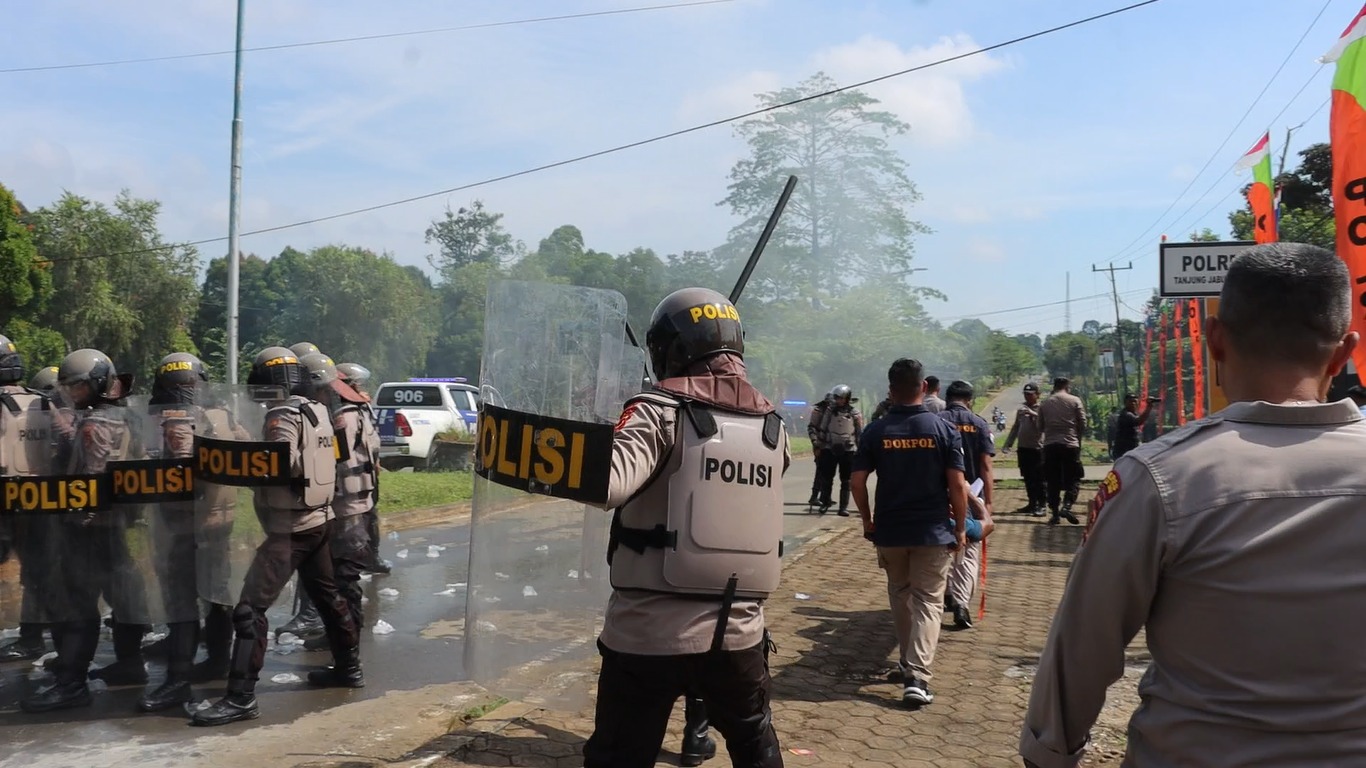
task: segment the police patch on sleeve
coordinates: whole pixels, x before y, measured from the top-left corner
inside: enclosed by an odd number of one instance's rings
[[[1088,517],[1082,540],[1083,544],[1098,520],[1103,507],[1108,501],[1118,495],[1122,486],[1119,475],[1112,469],[1101,482],[1100,487],[1096,495],[1088,506]]]
[[[630,420],[634,413],[638,404],[632,403],[625,408],[614,427],[614,432],[622,430]]]

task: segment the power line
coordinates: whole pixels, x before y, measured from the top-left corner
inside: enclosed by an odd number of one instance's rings
[[[618,15],[728,3],[735,0],[694,0],[689,2],[560,15],[389,33],[243,48],[242,52],[258,52],[407,37],[538,23]],[[164,56],[40,66],[3,68],[0,74],[7,74],[88,68],[203,58],[236,54],[234,50],[226,50]]]
[[[757,116],[902,76],[962,60],[1114,16],[1159,2],[1159,0],[1143,0],[1133,4],[1014,38],[1009,40],[807,96],[648,138],[442,190],[291,223],[242,232],[240,237],[271,233],[362,214],[489,185],[648,145]],[[161,249],[143,249],[129,251],[73,257],[55,261],[70,261],[145,253]],[[195,246],[223,242],[226,236],[184,242],[180,246]]]
[[[940,323],[1012,313],[1036,309],[1065,305],[1070,300],[1061,300],[1050,302],[1016,307],[979,313],[938,318]],[[1110,297],[1110,291],[1091,295],[1071,298],[1070,302],[1077,302]],[[1149,290],[1145,288],[1122,292],[1121,295],[1129,295]]]
[[[1259,103],[1270,87],[1316,25],[1333,0],[1327,0],[1301,36],[1239,119],[1211,155],[1191,179],[1185,187],[1156,219],[1132,241],[1109,259],[1111,261],[1122,258],[1152,232],[1190,190],[1196,182],[1212,164]]]

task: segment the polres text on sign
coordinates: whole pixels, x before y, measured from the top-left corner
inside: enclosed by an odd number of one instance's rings
[[[1220,294],[1228,267],[1236,255],[1256,244],[1249,241],[1165,243],[1160,244],[1160,275],[1161,297],[1216,297]]]

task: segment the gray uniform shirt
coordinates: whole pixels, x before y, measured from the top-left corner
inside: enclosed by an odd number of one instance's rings
[[[1038,406],[1030,406],[1023,403],[1016,413],[1015,419],[1003,447],[1008,450],[1018,441],[1019,448],[1039,450],[1043,444],[1043,434]]]
[[[1204,766],[1359,765],[1366,754],[1366,609],[1366,489],[1361,473],[1366,463],[1366,424],[1357,406],[1346,400],[1332,404],[1280,405],[1241,402],[1132,451],[1116,462],[1091,509],[1088,537],[1075,558],[1035,679],[1020,743],[1021,756],[1043,768],[1077,766],[1110,684],[1123,674],[1125,647],[1142,628],[1153,660],[1138,686],[1144,704],[1131,717],[1125,766],[1198,768]]]
[[[1039,405],[1040,423],[1044,436],[1043,445],[1063,445],[1076,448],[1081,446],[1081,438],[1087,430],[1087,416],[1081,399],[1065,391],[1058,391],[1049,396]]]
[[[946,402],[936,395],[926,395],[923,399],[923,405],[928,412],[935,413],[943,412],[946,408]]]
[[[702,653],[710,649],[718,617],[719,601],[700,600],[655,593],[614,590],[610,598],[600,641],[617,652],[645,655],[672,655]],[[678,409],[636,400],[623,414],[615,433],[607,508],[613,509],[622,505],[643,489],[648,492],[658,487],[662,503],[667,503],[668,476],[653,477],[656,470],[667,458],[675,443]],[[754,601],[737,601],[732,607],[723,642],[724,650],[742,650],[758,645],[762,639],[764,624],[762,603]],[[784,472],[790,463],[790,452],[784,440]]]

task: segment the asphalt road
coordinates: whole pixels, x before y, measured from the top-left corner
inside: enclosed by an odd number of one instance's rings
[[[330,663],[329,654],[271,646],[257,690],[262,714],[256,721],[212,729],[191,728],[183,711],[146,715],[135,711],[142,687],[111,688],[97,693],[92,707],[43,715],[20,713],[17,702],[47,678],[29,662],[0,665],[0,765],[29,768],[80,765],[155,767],[175,765],[229,748],[235,738],[248,738],[254,728],[292,723],[310,714],[348,704],[468,679],[463,660],[465,601],[469,576],[470,525],[467,517],[445,526],[403,532],[383,542],[382,554],[396,564],[393,575],[373,578],[365,584],[367,619],[361,647],[368,687],[353,691],[310,689],[302,680],[309,669]],[[551,609],[568,569],[576,563],[602,563],[601,551],[584,553],[577,532],[561,525],[545,529],[542,566],[529,554],[508,567],[507,582],[518,590],[541,585],[535,599]],[[792,553],[813,538],[840,525],[857,525],[857,517],[808,514],[806,504],[815,470],[811,458],[797,458],[784,479],[785,509],[785,552]],[[509,518],[506,529],[482,534],[481,547],[500,537],[525,542],[540,540]],[[288,593],[269,613],[272,627],[289,620],[292,598]],[[200,698],[218,697],[222,684],[201,686],[195,691]],[[95,661],[99,666],[113,659],[107,636]],[[160,660],[148,664],[153,686],[163,677]],[[380,619],[394,630],[380,635],[373,630]],[[555,637],[548,637],[543,644],[553,650]]]

